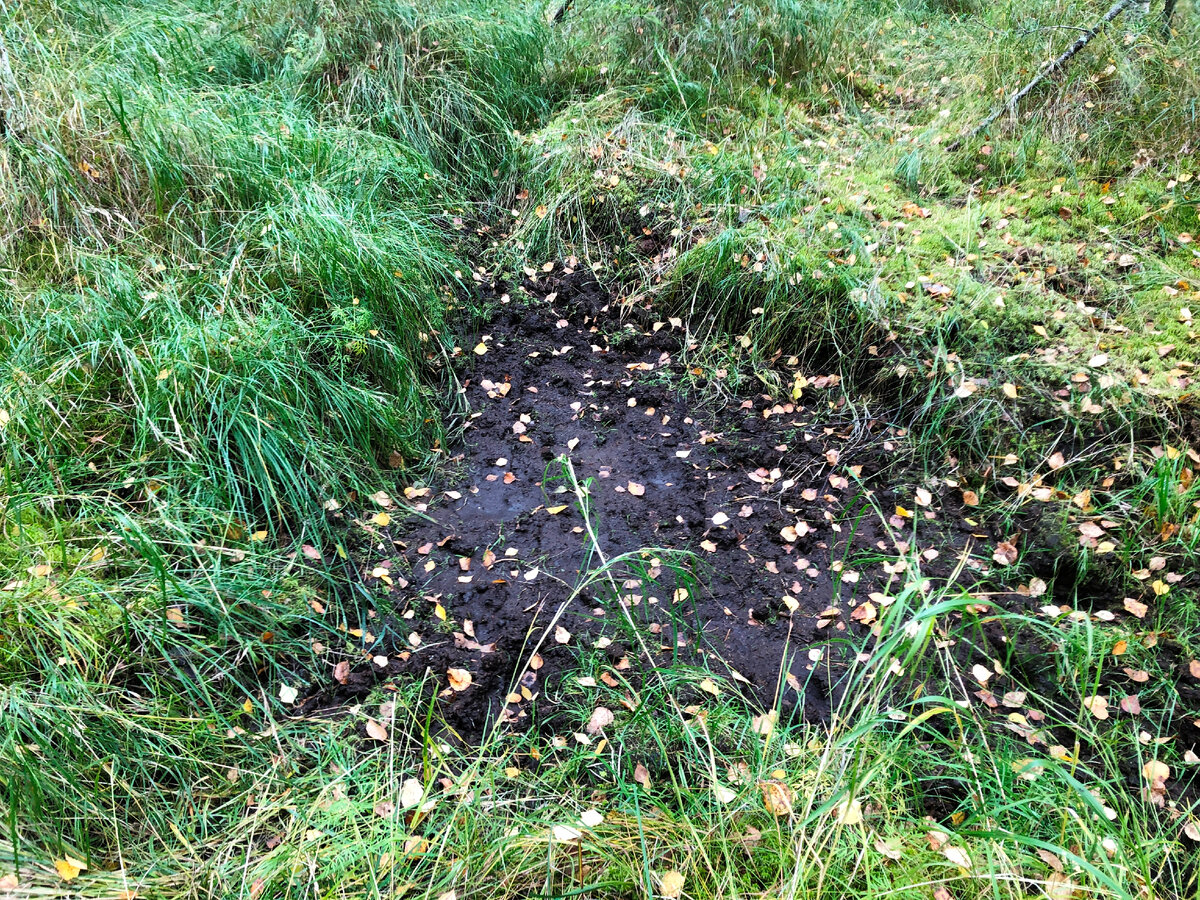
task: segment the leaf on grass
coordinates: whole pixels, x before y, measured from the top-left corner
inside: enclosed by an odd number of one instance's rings
[[[1100,720],[1105,720],[1109,718],[1108,705],[1107,698],[1101,695],[1091,695],[1083,699],[1083,707],[1089,711],[1094,717]]]
[[[854,798],[847,797],[834,806],[833,810],[836,823],[844,825],[854,825],[863,823],[863,815],[860,801]]]
[[[404,781],[402,785],[399,798],[402,807],[406,809],[414,807],[421,802],[424,795],[424,786],[417,778],[409,778]]]
[[[966,851],[961,848],[947,845],[942,848],[941,852],[949,861],[963,869],[971,869],[971,861],[969,856]]]
[[[593,712],[586,726],[587,733],[594,735],[599,733],[607,726],[613,723],[614,719],[614,715],[611,710],[602,706],[597,706]]]
[[[368,736],[377,741],[384,742],[388,741],[388,730],[384,725],[373,719],[368,718],[366,724],[365,729]]]
[[[582,837],[582,833],[577,829],[570,826],[562,825],[555,825],[552,829],[553,839],[561,843],[570,843],[578,840]]]
[[[298,691],[293,687],[286,684],[281,684],[279,691],[279,699],[286,705],[290,705],[294,704],[298,697]]]
[[[64,859],[54,861],[54,866],[61,879],[66,882],[70,882],[77,878],[80,873],[88,868],[84,862],[67,855]]]
[[[587,828],[595,828],[604,822],[604,815],[600,812],[594,809],[585,810],[581,815],[581,821]]]
[[[683,874],[675,870],[671,870],[664,873],[660,876],[659,883],[661,896],[670,900],[680,897],[684,887],[685,881]]]
[[[767,810],[777,817],[791,814],[793,807],[793,800],[791,790],[783,782],[775,780],[759,782],[759,787],[762,793],[764,806]]]
[[[635,782],[648,790],[650,786],[650,777],[648,769],[640,762],[636,764],[633,777]]]
[[[1137,694],[1124,696],[1119,703],[1121,710],[1132,715],[1140,714],[1141,710],[1140,699]]]

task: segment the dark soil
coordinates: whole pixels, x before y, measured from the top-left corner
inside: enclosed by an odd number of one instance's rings
[[[337,703],[362,694],[382,675],[465,668],[474,679],[468,691],[447,694],[441,713],[456,733],[476,736],[497,720],[526,721],[528,702],[505,703],[520,677],[545,695],[578,653],[604,651],[615,668],[638,668],[640,649],[615,598],[600,583],[567,605],[557,622],[571,634],[565,645],[544,631],[588,568],[598,565],[560,458],[568,458],[579,481],[588,483],[592,519],[604,557],[651,548],[617,573],[617,585],[657,665],[705,662],[743,687],[748,701],[826,720],[843,653],[828,653],[816,664],[808,651],[867,636],[873,617],[854,608],[888,581],[909,576],[884,572],[913,523],[894,511],[900,504],[921,518],[922,547],[938,547],[923,560],[922,575],[935,580],[948,576],[971,532],[956,490],[922,508],[913,504],[914,486],[879,477],[904,440],[884,419],[864,418],[843,401],[836,376],[812,373],[799,401],[790,399],[794,370],[779,368],[780,384],[773,392],[731,391],[686,369],[682,330],[634,314],[622,320],[591,275],[560,270],[526,283],[497,307],[484,334],[463,339],[460,377],[471,411],[444,484],[409,498],[425,516],[378,529],[379,542],[361,551],[366,586],[391,592],[398,611],[374,653],[390,657],[383,670],[359,672],[321,703]],[[524,669],[540,640],[541,669]],[[943,519],[942,502],[956,509]]]

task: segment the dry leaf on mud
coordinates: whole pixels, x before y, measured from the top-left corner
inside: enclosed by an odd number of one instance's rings
[[[1148,611],[1148,605],[1133,598],[1125,597],[1123,603],[1125,610],[1139,619],[1144,618]]]
[[[340,684],[347,684],[351,670],[350,665],[348,661],[342,660],[335,665],[333,675],[335,680]]]
[[[646,489],[644,485],[630,480],[626,485],[628,493],[634,496],[643,496]]]
[[[1004,541],[997,544],[992,557],[997,564],[1002,566],[1011,565],[1016,562],[1018,555],[1018,551],[1015,545],[1009,541]]]
[[[460,692],[466,690],[472,683],[472,676],[470,672],[465,669],[459,668],[449,668],[447,672],[450,687],[456,692]]]
[[[571,640],[572,634],[564,627],[560,625],[556,627],[554,638],[555,641],[560,644],[566,644]]]

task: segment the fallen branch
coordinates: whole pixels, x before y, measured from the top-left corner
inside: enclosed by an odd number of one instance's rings
[[[1006,102],[966,135],[946,147],[949,152],[956,151],[964,142],[972,139],[987,129],[1006,113],[1011,111],[1043,80],[1057,76],[1064,70],[1068,62],[1099,34],[1118,16],[1138,0],[1117,0],[1095,26],[1085,32],[1060,55],[1053,60],[1043,65],[1032,79],[1008,98]]]

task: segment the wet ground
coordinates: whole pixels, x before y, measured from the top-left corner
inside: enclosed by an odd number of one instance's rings
[[[970,543],[987,542],[987,554],[968,560],[967,573],[985,570],[992,539],[967,517],[960,490],[943,484],[916,485],[881,476],[903,443],[903,432],[846,404],[834,373],[804,372],[777,360],[774,389],[729,391],[720,371],[688,371],[682,323],[618,313],[591,275],[560,267],[500,296],[484,333],[464,339],[459,376],[471,412],[440,483],[410,486],[381,527],[362,514],[374,542],[356,551],[365,587],[389,594],[396,613],[383,623],[372,651],[377,664],[350,672],[323,704],[359,697],[378,679],[397,673],[467,671],[470,689],[446,692],[442,712],[451,728],[463,736],[480,735],[495,721],[526,722],[534,694],[546,714],[556,679],[581,653],[603,652],[614,670],[696,663],[728,675],[751,702],[826,719],[844,654],[826,652],[832,638],[865,638],[880,613],[878,593],[914,577],[895,562],[904,553],[935,583],[959,567],[958,553]],[[576,594],[576,588],[608,560],[633,552],[632,557]],[[576,483],[587,499],[590,527],[581,514]],[[424,518],[401,515],[405,505]]]

